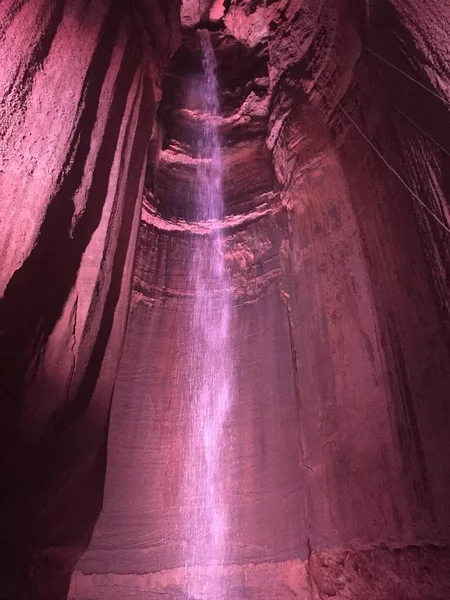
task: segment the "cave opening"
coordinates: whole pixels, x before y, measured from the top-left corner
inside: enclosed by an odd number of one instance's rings
[[[131,3],[42,0],[0,2],[0,133],[0,248],[0,402],[0,598],[30,600],[196,599],[401,600],[447,600],[450,596],[449,438],[450,340],[449,298],[450,46],[449,15],[437,0],[387,0],[383,2],[276,0],[135,0]],[[188,532],[179,497],[215,498],[195,488],[204,467],[189,442],[189,422],[180,400],[196,368],[218,379],[230,372],[235,395],[209,432],[228,441],[222,455],[221,484],[228,508],[227,557],[209,563],[200,554],[186,557],[186,546],[195,547],[197,525]],[[223,213],[200,215],[196,204],[203,184],[213,172],[203,136],[207,122],[215,122]],[[204,61],[201,40],[206,34],[217,61],[220,117],[204,119]],[[213,344],[208,332],[224,332],[231,357]],[[206,586],[218,576],[215,562],[222,562],[220,592]],[[187,358],[187,349],[200,348],[212,358]],[[191,522],[205,520],[205,506],[200,503]],[[198,422],[212,416],[196,401]],[[196,466],[187,478],[184,466],[189,457]],[[213,262],[217,270],[211,280],[203,276]]]

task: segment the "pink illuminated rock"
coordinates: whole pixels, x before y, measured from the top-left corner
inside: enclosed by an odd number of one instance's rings
[[[363,15],[347,3],[272,2],[267,4],[231,1],[227,7],[224,30],[212,33],[223,88],[221,128],[224,160],[227,164],[223,250],[233,283],[232,340],[235,356],[235,402],[228,421],[230,440],[223,476],[231,511],[226,581],[230,598],[276,598],[364,600],[435,597],[444,600],[449,594],[448,466],[442,458],[450,452],[447,435],[449,374],[448,330],[445,322],[446,230],[420,205],[398,176],[440,215],[445,214],[446,183],[441,170],[449,159],[427,135],[446,148],[440,125],[450,126],[446,104],[411,81],[410,76],[446,99],[440,50],[424,45],[419,33],[436,27],[431,8],[416,7],[416,22],[406,10],[387,8]],[[184,390],[190,379],[183,366],[193,299],[188,276],[189,256],[197,246],[210,253],[209,224],[191,222],[199,109],[194,87],[199,58],[195,33],[185,32],[182,48],[175,57],[165,82],[160,117],[164,134],[158,159],[149,162],[129,328],[114,395],[105,504],[90,545],[72,579],[71,598],[184,596],[192,573],[184,568],[185,524],[180,516],[179,493],[186,437]],[[418,113],[421,104],[434,107],[435,119]],[[400,73],[377,55],[405,71],[403,85],[398,83]],[[213,576],[212,567],[198,566],[202,577]],[[399,39],[410,49],[404,57]]]
[[[1,533],[0,597],[62,599],[66,593],[70,571],[87,544],[102,503],[107,433],[110,403],[127,320],[133,264],[138,230],[146,153],[156,111],[162,68],[178,43],[179,7],[176,2],[142,3],[141,12],[123,3],[106,0],[92,3],[39,0],[16,2],[7,0],[0,5],[1,115],[0,174],[1,213],[0,222],[0,364]]]
[[[23,2],[0,2],[0,194],[0,354],[2,528],[3,552],[0,597],[62,600],[73,568],[69,598],[76,600],[185,598],[188,577],[213,575],[214,566],[197,565],[194,574],[183,566],[183,549],[187,542],[178,499],[186,452],[185,388],[190,376],[183,368],[193,298],[187,270],[193,248],[209,252],[211,223],[195,223],[191,209],[199,118],[198,77],[200,58],[196,27],[211,27],[223,93],[220,126],[226,170],[222,252],[232,281],[235,401],[227,425],[230,437],[222,480],[230,500],[230,541],[226,575],[230,600],[394,600],[446,600],[450,597],[449,422],[450,415],[449,272],[450,72],[448,58],[450,35],[444,5],[436,0],[392,0],[382,3],[304,0],[184,1],[181,14],[185,27],[180,49],[168,63],[179,42],[179,5],[169,1],[127,3],[38,0]],[[110,445],[105,490],[106,437]]]
[[[267,39],[268,35],[268,21],[267,16],[268,14],[266,6],[257,6],[253,11],[249,9],[248,4],[240,5],[232,5],[225,17],[225,24],[229,32],[238,40],[244,43],[250,47],[253,47]]]
[[[210,10],[209,15],[209,19],[214,22],[219,20],[224,17],[225,11],[225,0],[214,0],[214,1]]]
[[[213,4],[214,0],[182,0],[181,5],[181,22],[184,27],[193,27],[199,24],[200,21],[206,19]]]

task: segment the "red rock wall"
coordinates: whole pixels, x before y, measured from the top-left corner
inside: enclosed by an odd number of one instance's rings
[[[229,170],[226,180],[226,253],[234,285],[233,340],[237,397],[229,420],[230,444],[224,476],[232,507],[230,563],[226,570],[230,598],[340,598],[363,599],[449,597],[448,442],[450,368],[448,302],[448,254],[449,70],[445,57],[450,32],[437,2],[274,1],[266,4],[236,0],[226,3],[225,32],[214,35],[224,88],[224,157]],[[148,174],[149,204],[144,206],[130,322],[113,405],[105,506],[89,549],[72,581],[71,598],[182,596],[188,574],[182,566],[183,527],[176,500],[183,452],[182,355],[191,302],[186,283],[187,256],[194,243],[208,244],[204,229],[184,221],[188,216],[192,167],[188,138],[196,128],[177,103],[192,46],[189,35],[165,89],[168,99],[161,115],[165,139],[156,172]],[[271,153],[269,162],[259,153],[258,170],[249,147],[259,148],[264,139]],[[212,3],[185,7],[193,25]]]
[[[1,525],[2,553],[1,562],[0,597],[17,598],[41,597],[62,600],[71,567],[85,547],[101,506],[106,453],[105,449],[111,397],[127,320],[133,262],[139,222],[146,152],[159,96],[158,82],[166,61],[177,45],[178,9],[177,3],[111,2],[37,0],[22,2],[5,0],[0,6],[0,109],[1,113],[0,174],[1,213],[0,226],[0,361]]]
[[[447,171],[449,160],[448,69],[441,56],[444,31],[432,3],[397,3],[376,6],[365,14],[343,12],[328,2],[314,17],[317,32],[307,50],[307,59],[274,71],[280,97],[279,112],[273,112],[273,129],[287,112],[283,129],[274,146],[278,174],[285,183],[290,234],[286,265],[293,275],[287,288],[302,411],[300,434],[304,442],[305,462],[311,467],[308,528],[314,560],[312,576],[320,594],[359,598],[398,596],[417,599],[430,592],[443,599],[449,594],[439,574],[434,577],[437,586],[417,575],[422,557],[431,552],[429,543],[447,547],[449,538],[448,499],[448,435],[450,364],[447,293],[449,232]],[[339,559],[321,551],[325,548],[362,548],[367,544],[380,548],[381,544],[419,547],[418,554],[403,551],[411,562],[410,572],[397,573],[393,583],[388,551],[383,574],[373,563],[376,580],[372,588],[361,586],[355,567],[334,570]],[[311,29],[287,9],[284,18],[293,20],[290,30],[296,37],[275,34],[270,51],[281,63],[284,51],[287,62]],[[295,91],[295,72],[304,74],[303,86],[308,104]],[[291,168],[289,160],[295,153],[299,157]],[[274,4],[274,19],[282,18]]]
[[[443,33],[430,4],[418,6],[408,3],[386,4],[363,15],[353,14],[329,3],[314,16],[317,30],[304,59],[284,68],[301,40],[310,35],[310,28],[287,9],[283,18],[274,4],[274,19],[294,20],[291,30],[296,38],[275,34],[269,51],[281,62],[275,76],[282,104],[290,109],[274,148],[281,177],[285,182],[290,232],[289,268],[294,271],[293,284],[288,289],[296,348],[304,349],[305,340],[311,340],[310,352],[296,351],[300,390],[305,405],[305,454],[317,461],[318,473],[310,477],[312,485],[325,485],[330,523],[328,532],[322,509],[317,511],[319,534],[335,546],[356,539],[448,539],[448,517],[446,513],[448,470],[441,458],[449,453],[444,424],[448,418],[449,355],[448,350],[448,313],[442,293],[446,279],[448,243],[448,195],[443,166],[449,161],[440,129],[448,132],[448,88],[442,82],[448,81],[448,67],[444,67],[437,41]],[[308,107],[294,90],[292,69],[308,72],[302,85],[309,100]],[[314,427],[318,402],[324,416],[323,430]],[[423,208],[421,201],[441,220],[440,224]],[[288,159],[297,153],[297,163],[289,169]],[[275,131],[282,111],[272,121]]]
[[[228,598],[445,599],[449,597],[448,434],[450,368],[448,281],[449,115],[448,16],[438,0],[332,1],[214,2],[184,2],[183,21],[192,26],[225,8],[225,31],[213,34],[224,90],[226,237],[224,248],[234,288],[233,333],[237,395],[229,423],[231,441],[226,458],[226,488],[232,503]],[[193,167],[190,143],[196,125],[181,104],[196,99],[187,82],[197,50],[189,34],[166,79],[159,131],[153,135],[141,227],[139,213],[146,150],[160,92],[156,84],[177,41],[177,13],[168,3],[4,1],[0,9],[2,170],[0,345],[2,488],[3,572],[0,589],[4,597],[62,598],[71,568],[86,544],[102,503],[107,423],[130,301],[129,286],[134,273],[131,313],[113,401],[104,507],[92,541],[72,580],[71,599],[183,597],[187,573],[181,561],[184,532],[176,500],[184,448],[183,351],[191,305],[186,273],[193,244],[208,246],[207,230],[189,222]],[[139,248],[133,273],[135,240]]]

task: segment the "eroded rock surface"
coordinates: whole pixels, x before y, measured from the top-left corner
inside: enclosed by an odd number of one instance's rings
[[[443,599],[449,596],[448,454],[450,360],[448,340],[448,199],[449,69],[444,57],[450,34],[439,18],[438,4],[398,0],[375,6],[342,1],[260,2],[227,1],[221,27],[210,23],[223,91],[221,129],[225,165],[225,240],[223,249],[232,278],[234,298],[232,338],[237,396],[229,421],[231,442],[224,476],[231,504],[230,587],[238,598]],[[183,351],[192,301],[187,274],[189,254],[197,243],[209,251],[208,224],[193,222],[191,207],[196,159],[195,140],[198,126],[195,75],[200,65],[194,28],[207,22],[205,2],[201,13],[192,18],[165,81],[159,131],[148,166],[129,329],[114,396],[105,505],[90,547],[73,579],[71,598],[113,596],[128,591],[132,597],[182,597],[187,573],[182,568],[184,529],[176,501],[183,457]]]
[[[160,94],[159,87],[161,72],[179,40],[179,5],[175,2],[132,3],[37,0],[22,2],[5,0],[0,6],[0,109],[1,113],[0,174],[1,213],[0,226],[0,356],[1,546],[0,598],[52,598],[60,600],[65,596],[71,568],[85,547],[102,504],[107,431],[111,397],[128,314],[133,261],[139,224],[146,152]]]
[[[223,251],[233,284],[232,338],[237,396],[230,417],[224,484],[230,499],[232,528],[227,573],[230,599],[445,600],[449,597],[449,407],[450,369],[448,284],[449,276],[450,37],[445,4],[436,0],[393,0],[371,4],[346,0],[186,0],[182,6],[183,40],[168,69],[167,60],[179,43],[177,2],[91,2],[36,0],[1,4],[1,232],[0,308],[2,491],[3,597],[62,599],[71,568],[84,549],[103,500],[103,509],[89,548],[76,567],[69,597],[77,600],[117,598],[184,598],[188,572],[181,561],[186,538],[177,500],[185,449],[184,353],[193,293],[188,284],[189,255],[197,244],[210,252],[210,224],[195,222],[192,210],[199,121],[196,79],[201,65],[196,27],[209,27],[220,70],[223,114],[220,121],[226,177]],[[103,496],[107,426],[114,383],[106,488]],[[199,566],[200,576],[209,577],[211,568]],[[157,127],[152,125],[160,98]]]

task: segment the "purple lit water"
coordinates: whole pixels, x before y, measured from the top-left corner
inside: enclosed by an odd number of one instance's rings
[[[182,508],[187,534],[184,558],[188,573],[187,592],[189,597],[216,600],[225,597],[222,574],[226,559],[228,510],[224,489],[224,475],[222,465],[223,449],[226,442],[224,428],[231,401],[232,372],[229,348],[230,302],[230,284],[225,267],[222,229],[216,225],[223,217],[223,172],[218,121],[220,111],[215,57],[208,31],[200,31],[202,53],[203,75],[199,90],[202,101],[201,131],[198,148],[200,158],[197,172],[196,221],[208,222],[209,233],[205,233],[200,240],[194,240],[190,269],[190,284],[193,295],[193,309],[189,334],[187,367],[190,373],[187,410],[188,434],[182,496]]]

